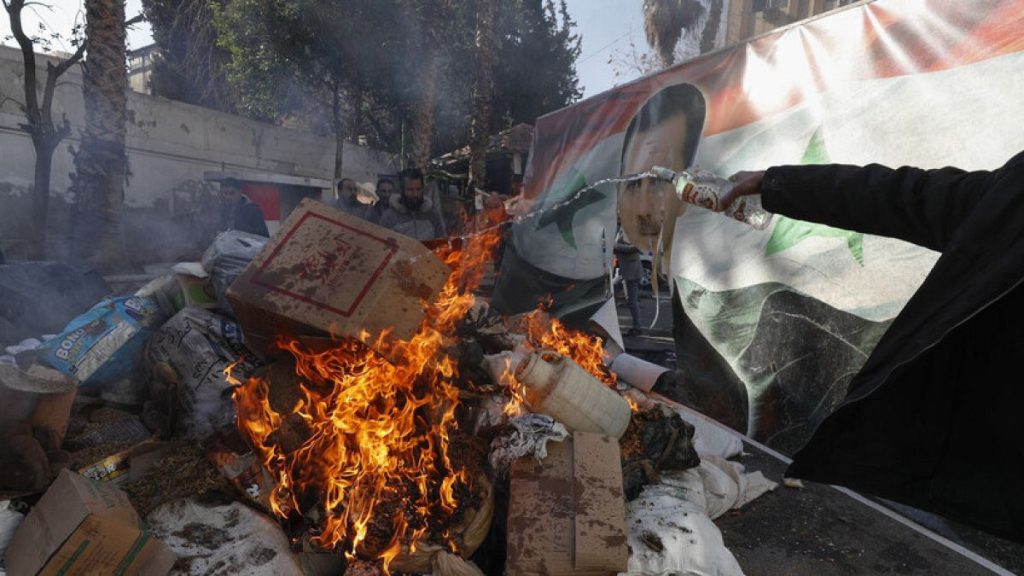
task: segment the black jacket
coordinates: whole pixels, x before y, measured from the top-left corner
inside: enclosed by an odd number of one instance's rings
[[[809,442],[796,455],[787,475],[846,486],[942,514],[1019,540],[1024,538],[1024,494],[1019,470],[1024,469],[1024,423],[1019,415],[1024,403],[1024,159],[1022,152],[995,171],[966,172],[955,168],[929,170],[872,166],[787,166],[768,169],[761,187],[766,210],[856,231],[903,239],[943,253],[929,274],[878,343],[862,369],[851,382],[844,403],[821,424]]]
[[[240,203],[233,206],[222,206],[219,221],[218,231],[234,230],[262,236],[269,237],[269,233],[263,213],[258,205],[242,194]]]

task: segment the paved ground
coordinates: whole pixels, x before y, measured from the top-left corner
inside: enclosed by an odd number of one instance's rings
[[[990,574],[995,572],[955,550],[960,547],[1012,573],[1024,574],[1024,544],[1014,543],[966,526],[889,502],[871,500],[893,516],[828,486],[808,483],[802,491],[781,487],[740,510],[731,512],[716,521],[728,546],[748,575],[907,574]],[[635,337],[624,337],[626,349],[635,355],[667,367],[675,368],[675,345],[672,338],[671,299],[666,293],[659,298],[661,308],[654,327]],[[749,443],[743,461],[749,470],[758,470],[779,483],[787,463]],[[648,291],[640,298],[641,318],[646,327],[655,317],[655,301]],[[618,300],[620,326],[624,334],[633,324],[624,301]],[[903,521],[925,526],[924,532],[913,529]],[[936,535],[938,540],[929,537],[925,532]]]

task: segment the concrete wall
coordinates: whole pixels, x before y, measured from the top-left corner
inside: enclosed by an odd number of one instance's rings
[[[130,91],[129,96],[128,155],[130,175],[124,199],[129,210],[126,242],[135,249],[139,242],[147,245],[140,261],[177,257],[174,252],[204,241],[197,237],[209,223],[211,210],[216,210],[215,187],[203,182],[203,172],[209,170],[253,170],[332,180],[335,149],[334,139],[265,124],[224,113]],[[18,105],[23,99],[23,72],[20,51],[0,45],[0,240],[10,257],[20,255],[17,239],[27,237],[29,193],[33,175],[34,154],[29,136],[17,126],[26,120]],[[72,124],[73,134],[59,146],[54,156],[51,186],[52,221],[48,244],[58,249],[67,224],[66,194],[74,168],[69,146],[78,146],[78,135],[84,123],[80,68],[76,66],[63,75],[55,97],[53,116],[59,120],[64,113]],[[382,152],[347,144],[344,153],[344,175],[362,181],[374,181],[378,173],[394,173],[397,169],[392,157]],[[40,57],[40,84],[45,77],[45,58]]]

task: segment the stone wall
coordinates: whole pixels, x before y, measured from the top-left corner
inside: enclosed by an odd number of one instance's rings
[[[141,263],[173,259],[202,245],[211,208],[216,210],[215,186],[202,181],[205,170],[251,170],[332,180],[335,149],[333,138],[291,130],[200,107],[130,91],[127,143],[130,175],[126,187],[126,242]],[[23,73],[20,51],[0,45],[0,244],[11,259],[24,254],[23,238],[28,237],[30,194],[33,176],[34,154],[29,136],[18,126],[26,121],[18,105],[23,98]],[[53,117],[59,119],[65,114],[73,126],[72,136],[60,144],[54,156],[51,185],[51,216],[47,234],[50,257],[61,258],[67,228],[68,208],[65,196],[74,167],[70,147],[78,147],[78,134],[84,124],[80,68],[76,66],[63,75],[55,96]],[[392,156],[368,148],[345,144],[343,175],[361,181],[375,181],[378,174],[397,172]],[[39,57],[41,82],[45,75],[45,57]]]

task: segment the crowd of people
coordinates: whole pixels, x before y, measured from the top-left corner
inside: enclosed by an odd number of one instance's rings
[[[374,190],[369,190],[368,184],[364,189],[352,178],[344,178],[339,181],[336,190],[336,200],[331,204],[341,211],[421,241],[445,238],[450,231],[421,170],[417,168],[409,168],[399,172],[396,179],[382,177],[378,179]],[[220,183],[221,207],[218,231],[235,230],[269,237],[264,214],[258,204],[243,194],[241,182],[227,178]],[[508,196],[489,192],[484,198],[483,208],[472,223],[476,227],[497,225],[509,218],[504,206]],[[521,189],[522,177],[517,177],[512,184],[514,191]]]

